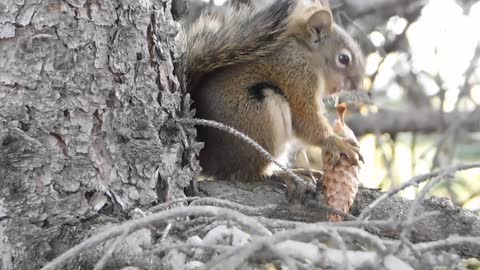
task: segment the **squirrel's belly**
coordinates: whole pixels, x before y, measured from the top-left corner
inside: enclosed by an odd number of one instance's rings
[[[298,147],[299,140],[296,139],[293,132],[292,119],[290,107],[288,103],[284,97],[272,91],[267,90],[265,92],[265,104],[270,115],[273,140],[275,150],[272,154],[276,161],[284,166],[288,165],[292,151],[295,151]],[[264,170],[265,175],[270,175],[275,171],[281,169],[273,163],[270,163]]]

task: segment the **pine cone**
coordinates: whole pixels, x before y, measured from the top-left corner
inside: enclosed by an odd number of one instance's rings
[[[359,166],[356,165],[345,156],[341,155],[340,159],[334,167],[332,160],[332,156],[329,152],[322,151],[322,158],[324,162],[324,169],[323,186],[326,204],[331,207],[344,213],[348,213],[353,203],[358,190],[359,176]],[[333,127],[336,134],[342,137],[351,139],[358,143],[358,142],[353,132],[344,124],[344,114],[346,110],[346,106],[342,104],[337,106],[337,110],[339,119],[335,120]],[[338,222],[343,220],[343,216],[331,212],[328,216],[328,220],[334,222]]]

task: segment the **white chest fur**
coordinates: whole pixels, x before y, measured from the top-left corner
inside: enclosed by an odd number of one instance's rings
[[[274,157],[276,161],[285,166],[287,166],[292,153],[298,151],[303,145],[303,143],[295,137],[292,124],[292,117],[290,107],[284,97],[274,92],[273,90],[268,89],[264,90],[266,106],[270,114],[270,124],[274,134],[273,141],[275,152],[271,153]],[[274,164],[269,164],[264,171],[265,175],[270,175],[275,171],[281,169]]]

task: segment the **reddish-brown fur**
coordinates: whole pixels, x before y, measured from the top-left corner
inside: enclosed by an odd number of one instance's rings
[[[232,58],[232,51],[220,52],[216,55],[229,55],[234,63],[221,64],[223,60],[208,64],[208,70],[194,70],[202,65],[191,62],[190,76],[193,76],[190,87],[198,117],[217,121],[229,125],[250,136],[274,156],[278,157],[285,152],[289,143],[295,138],[306,144],[317,145],[338,155],[342,153],[352,157],[359,149],[334,135],[332,128],[322,114],[321,97],[338,89],[340,84],[348,80],[352,86],[358,87],[362,80],[364,65],[360,49],[346,33],[332,22],[330,11],[319,2],[303,7],[303,2],[297,2],[291,9],[288,20],[274,40],[262,47],[258,54],[249,51],[243,55],[242,44],[226,44],[223,48],[240,50]],[[205,142],[205,147],[200,154],[200,162],[205,174],[216,178],[251,181],[261,180],[268,163],[259,153],[238,138],[212,128],[198,128],[199,140]],[[337,52],[343,48],[348,49],[353,57],[352,65],[340,70],[335,64]],[[262,89],[260,97],[255,98],[249,90],[254,85],[262,82],[269,82],[281,89],[281,93],[268,88]],[[190,62],[195,60],[194,54],[191,52]],[[253,38],[249,41],[242,41],[248,43],[259,39]],[[251,33],[257,35],[267,33]],[[318,43],[313,41],[321,39]]]

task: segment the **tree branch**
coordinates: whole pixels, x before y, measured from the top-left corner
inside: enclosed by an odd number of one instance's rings
[[[318,207],[318,199],[311,197],[307,198],[306,207],[292,207],[287,204],[283,190],[279,187],[273,187],[267,182],[254,184],[219,181],[201,181],[198,186],[202,193],[208,196],[229,200],[238,203],[253,206],[266,205],[270,204],[277,205],[276,209],[263,216],[269,218],[305,222],[314,222],[325,221],[327,212],[325,209]],[[471,213],[459,207],[455,207],[447,198],[432,197],[423,201],[416,212],[418,217],[429,215],[428,219],[416,219],[410,240],[414,243],[439,240],[451,235],[480,236],[480,219]],[[399,224],[407,218],[408,209],[412,206],[412,201],[396,196],[388,197],[371,210],[370,214],[371,220],[397,220]],[[351,211],[353,215],[358,216],[360,212],[384,193],[374,189],[360,188]],[[402,230],[401,226],[382,226],[380,223],[377,227],[368,226],[365,228],[378,236],[399,239]],[[469,246],[462,246],[455,250],[462,255],[480,258],[480,250]],[[434,215],[428,214],[435,211],[439,213]]]
[[[469,132],[480,131],[480,109],[477,109],[471,112],[450,112],[442,115],[437,112],[417,110],[404,111],[382,110],[376,113],[367,116],[353,115],[347,118],[347,124],[355,133],[358,136],[369,133],[374,133],[377,131],[381,133],[389,133],[394,134],[402,132],[432,133],[446,130],[450,126],[461,120],[459,127]]]

